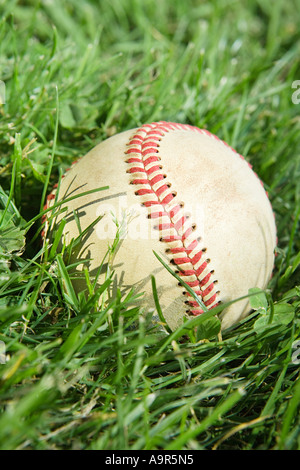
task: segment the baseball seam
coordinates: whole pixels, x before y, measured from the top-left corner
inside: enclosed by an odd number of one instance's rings
[[[206,131],[192,126],[160,121],[159,123],[146,124],[137,130],[127,145],[126,156],[129,167],[127,171],[130,175],[130,183],[136,186],[135,194],[142,198],[142,203],[148,210],[148,218],[156,222],[154,226],[159,232],[159,240],[167,244],[166,252],[170,257],[170,263],[176,265],[178,274],[194,291],[202,300],[205,306],[210,309],[219,304],[218,298],[217,281],[214,277],[214,271],[210,265],[210,260],[207,256],[206,249],[201,247],[199,238],[195,237],[195,226],[184,213],[184,203],[178,201],[177,193],[171,189],[171,184],[167,180],[159,150],[159,144],[165,134],[175,130],[183,130],[203,133],[214,136]],[[203,311],[197,302],[191,299],[189,292],[183,291],[187,298],[186,302],[189,314],[196,315],[203,313]]]

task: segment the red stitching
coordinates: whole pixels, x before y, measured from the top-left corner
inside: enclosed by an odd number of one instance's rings
[[[161,202],[163,206],[164,205],[165,205],[171,202],[174,196],[173,194],[168,194],[164,199],[163,198]]]
[[[147,201],[143,202],[143,205],[146,207],[152,207],[150,206],[157,204],[161,204],[159,203],[161,202],[157,201],[153,200],[155,201]]]
[[[174,236],[165,237],[161,237],[161,241],[168,243],[171,243],[175,241],[179,241],[183,239],[178,235],[174,235]]]
[[[165,134],[175,129],[204,133],[219,139],[207,131],[188,125],[163,122],[146,124],[139,128],[129,142],[126,152],[131,157],[126,160],[131,166],[127,171],[131,177],[131,183],[140,187],[135,191],[136,195],[145,197],[142,204],[149,209],[148,219],[156,219],[165,218],[153,227],[160,230],[160,241],[169,245],[168,252],[172,256],[171,260],[179,269],[179,275],[184,278],[186,283],[199,295],[206,306],[212,308],[217,305],[217,292],[213,293],[215,286],[211,273],[204,273],[208,265],[206,261],[197,266],[204,253],[201,249],[197,239],[189,240],[193,233],[193,226],[185,215],[180,215],[183,205],[173,201],[177,194],[172,192],[169,185],[164,181],[166,177],[163,173],[163,166],[159,163],[161,159],[159,155],[159,143]],[[191,299],[186,302],[190,308],[189,313],[195,315],[203,312],[196,301]],[[154,211],[150,210],[154,205]],[[146,175],[141,178],[141,174]],[[157,206],[162,208],[157,210]]]

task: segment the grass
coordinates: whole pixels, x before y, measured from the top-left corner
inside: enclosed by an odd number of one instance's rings
[[[293,82],[300,79],[299,55],[300,49],[298,1],[277,1],[275,6],[264,0],[242,2],[226,0],[207,2],[192,0],[155,2],[150,0],[68,1],[12,1],[0,3],[0,79],[5,83],[5,103],[0,108],[0,335],[2,351],[0,370],[0,449],[200,450],[204,449],[259,450],[300,450],[299,406],[300,258],[299,220],[300,210],[299,105],[292,102]],[[68,246],[62,254],[40,245],[41,217],[46,194],[72,161],[112,134],[159,119],[187,123],[206,128],[228,142],[247,158],[266,185],[275,213],[278,232],[278,245],[274,274],[267,293],[254,291],[251,300],[254,310],[246,320],[224,332],[221,339],[214,320],[199,317],[174,333],[162,331],[132,306],[134,290],[124,299],[119,292],[109,303],[105,294],[113,278],[111,272],[101,290],[95,292],[93,282],[85,272],[90,293],[88,301],[74,292],[69,275]]]

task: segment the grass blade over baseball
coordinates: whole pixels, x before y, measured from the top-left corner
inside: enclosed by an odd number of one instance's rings
[[[55,202],[51,207],[47,207],[47,208],[42,210],[39,214],[32,218],[24,227],[28,230],[33,224],[33,223],[42,218],[42,216],[48,213],[61,206],[62,205],[64,205],[73,200],[91,194],[109,189],[109,186],[105,186],[103,187],[97,188],[83,192],[81,193],[65,199],[61,201]]]
[[[203,301],[197,295],[190,286],[183,281],[181,277],[177,275],[163,259],[154,251],[153,253],[159,261],[172,276],[176,278],[179,283],[185,288],[203,310],[204,312],[208,312],[208,310]]]

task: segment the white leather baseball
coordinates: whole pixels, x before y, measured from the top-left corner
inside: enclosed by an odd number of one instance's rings
[[[112,245],[117,229],[114,218],[122,225],[120,246],[113,261],[115,275],[112,291],[118,286],[125,295],[133,286],[136,292],[143,292],[140,302],[145,311],[155,307],[151,284],[151,274],[155,276],[160,305],[167,323],[173,329],[180,325],[184,316],[201,314],[201,308],[159,261],[152,252],[159,253],[198,295],[209,309],[219,304],[247,295],[250,287],[266,288],[272,273],[276,240],[276,227],[270,202],[261,182],[245,159],[225,143],[209,132],[192,126],[166,122],[144,124],[141,128],[127,131],[109,138],[98,145],[71,167],[62,180],[59,189],[58,200],[66,199],[92,189],[109,185],[109,189],[75,199],[67,203],[68,211],[62,215],[67,222],[63,232],[68,243],[80,233],[72,211],[77,211],[82,231],[100,215],[104,216],[83,239],[73,256],[72,263],[85,259],[91,276],[95,275],[108,249],[108,244]],[[220,314],[223,330],[246,316],[250,309],[248,298],[230,305]],[[82,270],[83,264],[79,264],[76,269],[74,283],[75,291],[87,289]],[[104,271],[99,278],[99,285],[103,282],[105,275]],[[48,205],[54,197],[55,191],[48,197]]]

